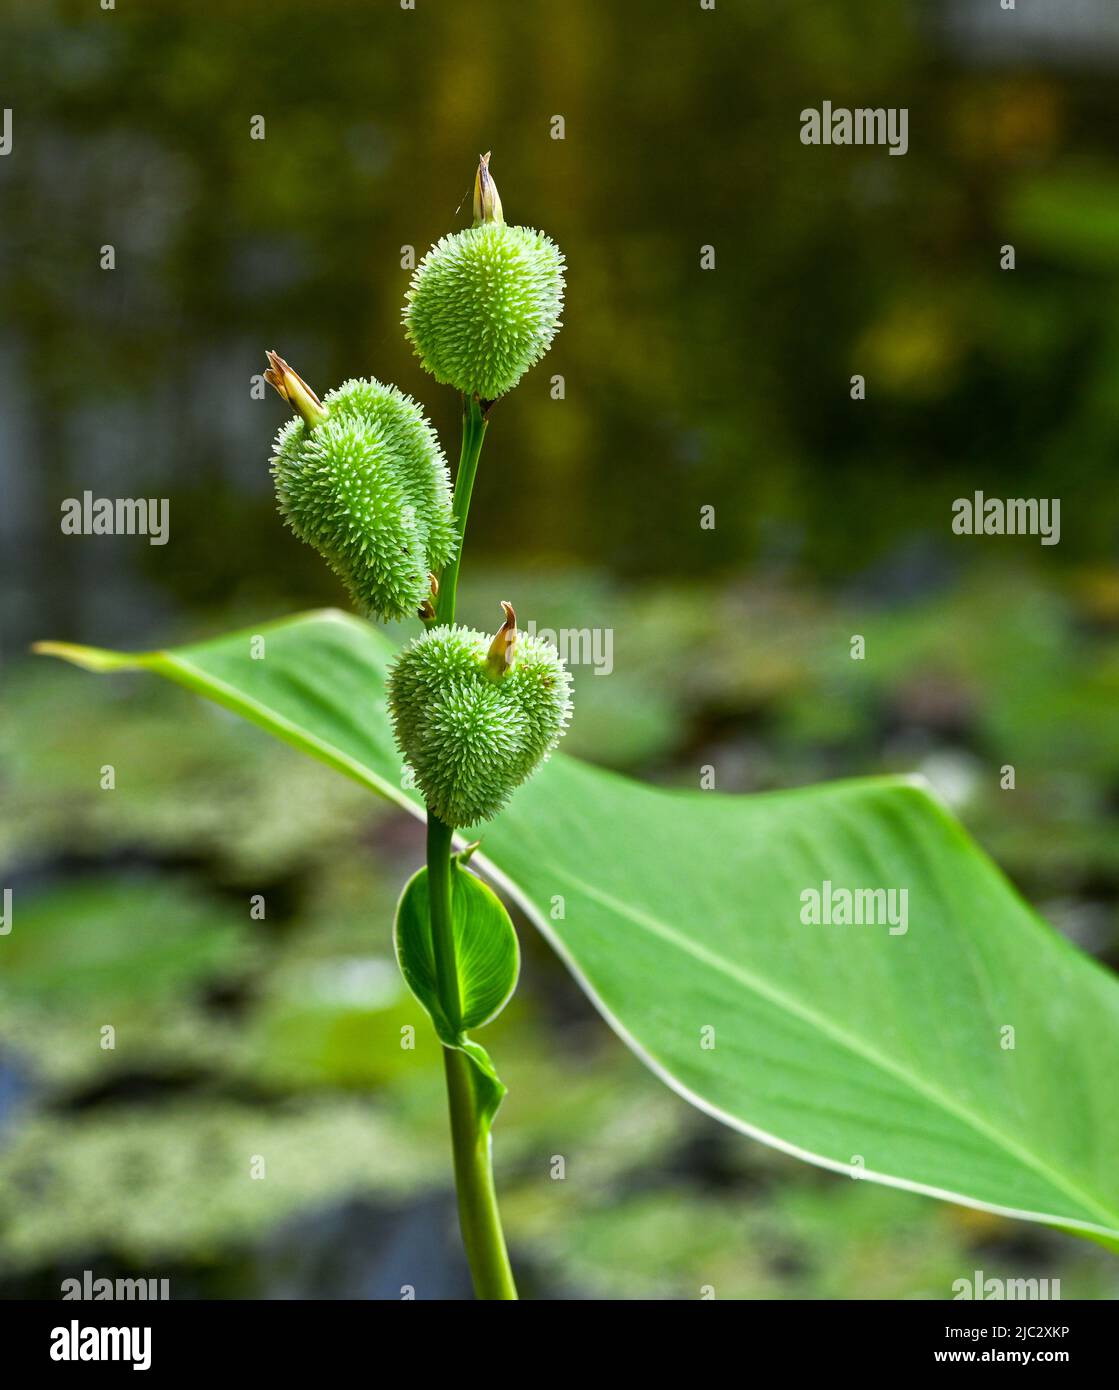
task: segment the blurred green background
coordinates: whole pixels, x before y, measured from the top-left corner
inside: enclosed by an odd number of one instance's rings
[[[4,105],[13,111],[13,150],[0,160],[0,553],[4,561],[0,843],[16,928],[0,941],[0,1296],[53,1296],[72,1273],[169,1276],[173,1297],[458,1296],[469,1288],[455,1230],[438,1050],[395,973],[389,929],[398,886],[423,857],[418,828],[339,778],[185,693],[134,678],[97,679],[25,656],[33,637],[152,647],[344,599],[333,577],[278,521],[267,474],[268,443],[286,412],[252,390],[273,346],[321,391],[355,373],[394,381],[422,401],[454,455],[459,402],[423,374],[400,333],[404,254],[463,224],[476,155],[489,148],[507,215],[553,234],[570,262],[566,325],[552,352],[495,411],[474,501],[461,613],[492,627],[500,597],[541,626],[611,629],[613,674],[579,668],[569,750],[651,781],[694,786],[700,764],[717,763],[721,790],[749,791],[885,770],[923,770],[1027,897],[1085,949],[1119,966],[1119,502],[1111,477],[1119,434],[1118,18],[1105,3],[1018,0],[1017,8],[847,0],[772,5],[513,0],[383,0],[74,4],[3,5]],[[524,921],[525,971],[517,998],[486,1038],[511,1089],[497,1125],[498,1180],[523,1292],[540,1297],[716,1297],[942,1298],[972,1273],[1061,1278],[1064,1298],[1119,1295],[1119,1265],[1090,1243],[813,1170],[719,1127],[667,1092],[617,1042]],[[799,110],[823,102],[909,108],[910,152],[801,146]],[[60,502],[84,492],[170,498],[170,542],[60,535]],[[1062,541],[952,535],[950,504],[974,492],[1062,499]],[[101,764],[117,767],[116,791],[98,789]],[[867,400],[850,400],[851,374],[866,376]]]

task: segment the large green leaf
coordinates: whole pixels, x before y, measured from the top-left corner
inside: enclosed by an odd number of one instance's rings
[[[476,863],[515,899],[550,941],[615,1031],[680,1095],[735,1128],[825,1167],[906,1188],[1109,1237],[1119,1236],[1119,982],[1053,932],[1030,910],[961,829],[922,788],[902,780],[863,781],[754,797],[654,790],[557,755],[488,829]],[[382,633],[346,615],[318,612],[264,628],[265,655],[254,660],[249,632],[165,653],[131,657],[55,645],[48,649],[97,671],[137,666],[168,676],[231,708],[421,815],[416,792],[404,787],[384,705],[384,673],[394,648]],[[906,889],[909,928],[802,924],[802,894],[827,882],[844,889]]]

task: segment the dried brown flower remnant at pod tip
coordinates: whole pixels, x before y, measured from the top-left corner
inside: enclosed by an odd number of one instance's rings
[[[317,395],[298,374],[274,350],[267,350],[266,355],[271,366],[264,372],[264,378],[294,410],[301,415],[309,427],[313,428],[327,418],[328,412]]]
[[[489,171],[490,151],[480,157],[478,168],[476,172],[473,200],[473,214],[475,226],[485,223],[503,223],[504,219],[501,201],[494,181]]]
[[[517,638],[516,615],[512,605],[504,600],[500,602],[505,615],[505,621],[494,636],[487,653],[487,668],[492,676],[500,677],[514,666]]]

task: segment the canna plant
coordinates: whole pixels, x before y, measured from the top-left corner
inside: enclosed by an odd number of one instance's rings
[[[351,380],[321,398],[274,352],[266,376],[294,412],[275,440],[271,466],[281,515],[339,576],[362,616],[320,611],[173,650],[131,654],[50,642],[37,647],[93,671],[149,670],[205,695],[427,821],[427,862],[403,888],[394,929],[399,968],[443,1045],[460,1224],[478,1298],[517,1297],[494,1191],[491,1132],[505,1090],[486,1050],[471,1036],[499,1013],[516,987],[520,951],[511,918],[493,884],[541,931],[612,1028],[650,1069],[684,1099],[737,1130],[839,1173],[1062,1228],[1119,1248],[1119,982],[1038,918],[919,780],[886,777],[749,797],[653,789],[553,753],[572,715],[571,679],[554,648],[522,631],[509,601],[495,635],[456,624],[456,599],[471,493],[492,408],[546,352],[561,326],[564,259],[547,235],[507,224],[485,155],[474,179],[474,226],[439,239],[416,269],[404,308],[404,329],[426,371],[463,395],[463,433],[453,491],[437,436],[413,399],[373,379]],[[424,629],[400,651],[370,620],[414,616]],[[851,909],[903,896],[907,910],[874,923]],[[266,635],[266,660],[251,659],[250,639]]]

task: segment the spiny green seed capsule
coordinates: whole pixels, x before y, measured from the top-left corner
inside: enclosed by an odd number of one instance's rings
[[[349,380],[321,401],[281,359],[269,354],[272,367],[266,377],[300,414],[278,431],[271,463],[280,510],[294,532],[321,553],[363,610],[393,621],[417,614],[430,600],[433,579],[453,555],[456,547],[447,464],[435,434],[413,399],[374,380]]]
[[[552,645],[518,630],[512,607],[503,603],[507,619],[495,638],[460,626],[431,628],[400,653],[388,679],[388,697],[397,743],[431,809],[446,823],[461,828],[494,817],[516,787],[525,781],[554,748],[571,718],[570,675]]]
[[[539,231],[505,224],[497,191],[488,170],[489,154],[482,157],[475,185],[475,226],[443,238],[428,252],[414,272],[404,310],[405,331],[424,367],[439,381],[489,402],[508,392],[547,351],[561,325],[564,285],[564,257],[549,237]]]

